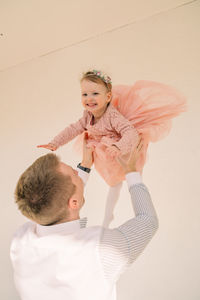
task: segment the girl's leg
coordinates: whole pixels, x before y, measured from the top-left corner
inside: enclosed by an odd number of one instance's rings
[[[109,226],[109,225],[114,218],[113,212],[119,197],[121,188],[122,186],[122,182],[120,182],[120,183],[114,186],[110,187],[107,198],[106,203],[104,218],[104,220],[102,226],[106,228],[110,227]]]

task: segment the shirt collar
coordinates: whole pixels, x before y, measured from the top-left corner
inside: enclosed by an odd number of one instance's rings
[[[46,226],[38,224],[36,224],[36,233],[40,236],[45,236],[45,235],[61,233],[67,234],[72,233],[77,230],[83,228],[85,228],[87,224],[87,217],[86,217],[72,221],[67,222],[54,225]]]

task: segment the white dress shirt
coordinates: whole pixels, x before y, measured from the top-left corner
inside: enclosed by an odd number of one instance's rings
[[[144,249],[155,233],[158,227],[158,221],[147,187],[143,184],[139,172],[126,174],[126,179],[131,196],[135,216],[117,228],[111,229],[107,229],[100,226],[86,227],[87,218],[82,218],[74,221],[48,226],[44,226],[31,222],[27,222],[16,232],[11,245],[11,258],[14,269],[14,276],[17,290],[18,290],[22,300],[42,300],[46,297],[50,300],[116,300],[116,282],[122,272],[133,263],[133,262]],[[89,174],[79,169],[79,175],[86,184]]]

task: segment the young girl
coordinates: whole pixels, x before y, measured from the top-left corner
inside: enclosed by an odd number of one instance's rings
[[[75,123],[67,127],[56,136],[50,143],[38,146],[54,151],[59,147],[67,143],[76,137],[86,131],[88,132],[88,146],[94,147],[94,166],[110,187],[106,205],[103,226],[108,227],[113,217],[113,211],[117,201],[122,182],[125,176],[122,167],[118,164],[114,158],[118,155],[123,155],[123,159],[128,159],[130,151],[137,145],[140,134],[143,139],[143,149],[139,160],[137,163],[137,168],[141,173],[145,162],[147,149],[149,142],[155,142],[167,135],[171,127],[171,119],[184,111],[186,102],[183,96],[171,87],[159,83],[148,81],[138,81],[132,86],[119,85],[112,88],[111,78],[100,71],[94,70],[85,73],[81,79],[82,104],[84,108],[83,116]]]

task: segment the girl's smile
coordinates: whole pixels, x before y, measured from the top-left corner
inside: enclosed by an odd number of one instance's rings
[[[95,118],[99,118],[103,115],[106,110],[107,106],[111,99],[111,92],[107,92],[107,91],[106,87],[102,84],[97,83],[87,80],[83,80],[81,83],[81,91],[82,97],[81,95],[82,103],[83,107],[88,111],[89,111],[93,114]]]

